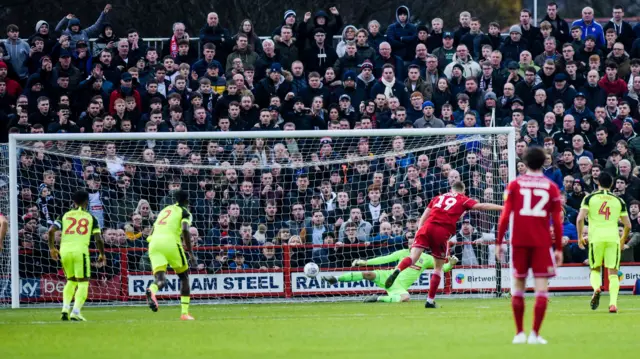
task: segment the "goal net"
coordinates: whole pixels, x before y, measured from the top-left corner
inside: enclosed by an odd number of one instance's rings
[[[11,253],[11,265],[0,266],[3,281],[2,304],[16,306],[61,302],[64,277],[60,263],[50,259],[46,233],[55,219],[71,207],[71,193],[82,188],[90,193],[89,209],[99,222],[106,247],[106,265],[98,264],[95,246],[90,247],[91,271],[89,302],[104,304],[140,303],[144,298],[144,291],[153,279],[147,240],[156,217],[163,207],[174,203],[172,195],[178,188],[189,192],[193,226],[190,230],[197,266],[190,269],[192,298],[206,300],[321,297],[338,300],[385,292],[373,282],[365,279],[331,285],[321,280],[322,276],[393,268],[395,261],[374,266],[352,267],[353,260],[381,257],[409,247],[416,233],[419,218],[433,196],[448,191],[453,180],[464,180],[468,195],[484,202],[500,203],[505,185],[515,174],[515,131],[511,128],[438,129],[209,133],[176,133],[16,135],[10,141],[11,180],[10,207],[11,240],[5,253]],[[501,290],[501,270],[496,266],[494,241],[499,213],[469,212],[459,221],[458,230],[450,242],[450,255],[458,257],[458,263],[446,274],[441,289],[444,294],[495,293]],[[162,298],[174,298],[180,293],[177,276],[169,274],[167,287],[160,293]],[[430,270],[426,270],[408,292],[425,293],[429,286]],[[302,271],[305,263],[316,262],[322,271],[317,278],[307,278]]]

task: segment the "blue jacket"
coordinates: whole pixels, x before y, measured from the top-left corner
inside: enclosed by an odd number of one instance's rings
[[[592,35],[596,38],[596,46],[600,48],[606,44],[603,27],[599,23],[594,20],[593,19],[591,25],[586,25],[584,20],[580,19],[573,22],[571,26],[579,26],[582,30],[582,40],[585,40],[587,36]]]
[[[544,168],[543,166],[543,174],[548,178],[554,182],[560,189],[560,190],[564,190],[563,176],[562,175],[561,171],[557,168],[552,167]]]
[[[386,33],[387,40],[390,44],[395,55],[400,56],[403,60],[408,61],[414,60],[411,58],[406,58],[414,52],[408,51],[408,47],[412,46],[417,39],[417,27],[410,23],[411,14],[407,6],[402,5],[396,9],[396,22],[389,26]],[[399,9],[405,9],[408,15],[406,23],[401,23],[398,16]]]

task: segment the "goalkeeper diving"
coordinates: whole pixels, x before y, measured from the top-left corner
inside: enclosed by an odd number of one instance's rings
[[[433,269],[435,265],[434,257],[428,254],[422,253],[418,260],[404,271],[401,272],[392,286],[388,288],[385,287],[385,281],[394,271],[393,269],[385,270],[378,270],[346,273],[340,276],[326,276],[321,279],[332,285],[341,282],[356,282],[365,279],[372,281],[379,287],[386,290],[387,295],[383,296],[378,295],[367,297],[363,302],[384,302],[388,303],[407,302],[411,299],[408,290],[412,284],[416,282],[425,269]],[[364,259],[357,259],[352,262],[352,267],[366,266],[371,265],[380,265],[399,261],[410,255],[410,249],[402,249],[387,255],[366,260]],[[450,256],[447,263],[443,267],[443,272],[449,272],[458,261],[458,257]],[[413,243],[413,239],[409,239],[409,248]]]

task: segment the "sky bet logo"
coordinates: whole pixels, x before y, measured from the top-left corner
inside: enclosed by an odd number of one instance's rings
[[[463,284],[465,280],[465,275],[461,273],[460,273],[456,275],[455,279],[457,284]]]

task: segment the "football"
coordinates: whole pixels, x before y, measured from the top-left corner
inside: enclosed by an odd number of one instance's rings
[[[304,267],[304,273],[307,277],[314,278],[319,274],[320,270],[317,264],[312,262],[308,262]]]

